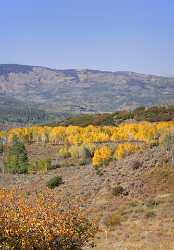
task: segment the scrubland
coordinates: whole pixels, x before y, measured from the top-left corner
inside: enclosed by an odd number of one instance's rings
[[[36,126],[25,128],[16,128],[0,132],[1,142],[0,152],[1,150],[0,199],[0,249],[66,249],[127,250],[138,249],[136,250],[174,249],[174,213],[173,209],[174,203],[174,164],[173,160],[174,152],[174,122],[170,122],[139,122],[123,123],[117,126],[89,126],[85,127],[73,126],[60,126],[56,127]]]

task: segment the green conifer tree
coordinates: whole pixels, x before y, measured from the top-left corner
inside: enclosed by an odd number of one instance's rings
[[[15,173],[13,174],[17,173],[21,174],[22,173],[26,173],[28,172],[28,168],[29,166],[27,152],[24,143],[20,141],[18,137],[16,136],[14,136],[12,145],[11,146],[9,149],[5,158],[5,169],[8,171],[6,172]]]

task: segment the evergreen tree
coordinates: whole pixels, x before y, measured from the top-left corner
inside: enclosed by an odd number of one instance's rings
[[[5,168],[8,172],[13,173],[17,173],[21,174],[22,173],[26,173],[28,172],[28,168],[29,166],[27,152],[24,143],[20,141],[18,137],[14,135],[13,142],[7,153],[7,155],[5,161]]]
[[[3,143],[1,139],[0,141],[0,154],[4,153],[3,152]]]

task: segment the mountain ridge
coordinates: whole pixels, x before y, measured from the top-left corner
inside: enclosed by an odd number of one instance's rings
[[[50,70],[55,71],[90,71],[95,72],[112,73],[135,74],[148,76],[152,76],[168,78],[174,78],[174,76],[165,76],[161,74],[149,73],[145,73],[128,70],[106,70],[91,68],[57,68],[48,66],[38,65],[25,64],[11,63],[0,63],[0,70],[3,67],[12,67],[23,68],[21,67],[30,68],[41,68]]]
[[[31,105],[31,104],[40,109],[51,112],[80,113],[88,112],[86,113],[111,112],[122,109],[133,109],[139,106],[149,106],[161,104],[174,104],[174,77],[169,77],[138,73],[130,71],[103,71],[92,69],[52,69],[48,67],[16,64],[0,64],[0,94],[2,99],[5,98],[10,100],[14,98],[19,101]]]

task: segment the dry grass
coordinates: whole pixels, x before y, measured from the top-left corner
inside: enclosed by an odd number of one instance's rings
[[[108,228],[112,228],[113,227],[121,224],[122,217],[121,213],[118,213],[117,211],[107,216],[107,218],[105,220],[105,224]]]
[[[63,175],[65,182],[61,187],[55,190],[55,195],[65,198],[65,190],[67,191],[68,197],[72,197],[74,203],[76,198],[83,199],[81,204],[85,207],[88,201],[93,201],[88,211],[88,215],[95,218],[99,221],[105,214],[109,215],[106,223],[108,231],[107,240],[105,232],[100,232],[96,237],[95,242],[97,246],[93,248],[87,248],[85,249],[104,250],[174,250],[174,244],[173,240],[174,230],[174,169],[169,166],[144,168],[145,164],[136,169],[129,168],[132,158],[127,158],[121,166],[124,169],[119,172],[119,182],[117,182],[117,166],[119,169],[119,162],[114,162],[115,166],[111,170],[111,166],[102,169],[102,176],[97,176],[91,166],[86,166],[82,168],[76,165],[79,163],[77,162],[75,164],[73,159],[69,158],[67,159],[58,159],[61,168],[49,171],[42,178],[39,185],[39,180],[40,176],[16,177],[11,178],[11,182],[18,186],[20,182],[24,187],[23,177],[30,187],[35,182],[37,186],[42,189],[48,179],[54,175]],[[142,185],[142,193],[136,190],[135,197],[132,193],[127,196],[112,196],[112,188],[104,193],[101,189],[106,187],[106,178],[113,178],[116,183],[113,185],[124,184],[137,183],[137,179]],[[39,145],[33,145],[28,148],[31,158],[37,158],[50,156],[53,158],[58,156],[58,146],[49,145],[45,146]],[[95,184],[101,181],[101,186],[99,191],[94,191]],[[88,188],[89,192],[85,196],[84,194]],[[93,172],[89,176],[89,170]],[[134,174],[140,173],[135,177]],[[77,166],[70,167],[74,164]],[[87,170],[84,175],[85,168]],[[96,239],[99,235],[100,239]],[[70,166],[67,168],[63,167]]]
[[[142,178],[145,185],[144,192],[145,193],[149,193],[155,195],[153,194],[158,194],[172,193],[174,192],[174,184],[173,186],[174,180],[174,171],[173,167],[165,165],[165,166],[160,167],[156,167],[145,174]]]
[[[174,248],[174,242],[172,245],[169,243],[170,244],[162,243],[160,244],[159,244],[155,246],[150,245],[146,246],[142,245],[143,244],[131,245],[127,245],[125,246],[125,250],[173,250]],[[119,248],[117,249],[119,250]]]

